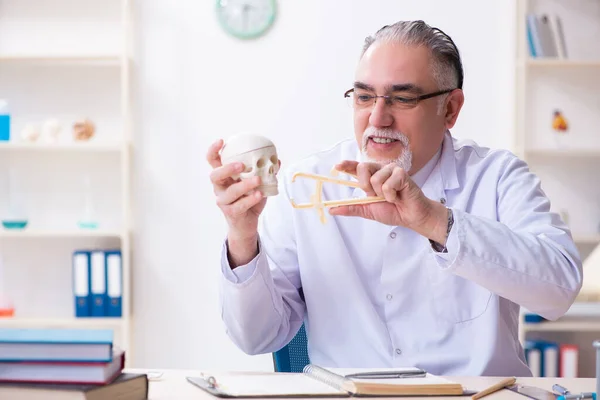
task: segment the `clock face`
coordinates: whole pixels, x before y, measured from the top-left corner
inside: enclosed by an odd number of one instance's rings
[[[220,23],[225,30],[232,35],[239,38],[246,39],[258,37],[267,31],[271,26],[275,20],[276,8],[276,0],[217,0],[217,13]]]

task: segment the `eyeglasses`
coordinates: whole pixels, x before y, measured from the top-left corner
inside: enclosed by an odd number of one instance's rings
[[[372,95],[352,88],[345,92],[344,97],[349,100],[350,105],[357,109],[364,109],[372,107],[376,102],[378,97],[386,100],[386,104],[395,110],[404,110],[414,108],[420,101],[442,95],[451,92],[456,89],[449,89],[435,92],[414,97],[408,97],[396,95]]]

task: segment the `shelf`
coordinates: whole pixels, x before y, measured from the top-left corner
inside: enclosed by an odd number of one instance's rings
[[[24,54],[20,55],[16,54],[12,55],[0,55],[0,63],[40,64],[76,65],[105,66],[113,66],[117,67],[121,66],[122,58],[119,54],[91,55],[28,55]]]
[[[71,143],[59,143],[55,144],[49,143],[8,142],[0,142],[0,151],[19,151],[54,152],[87,152],[91,153],[118,152],[122,151],[127,147],[122,143],[101,143],[93,142]]]
[[[16,317],[10,318],[4,317],[0,317],[0,328],[85,328],[120,328],[124,320],[121,318],[65,318],[32,318]]]
[[[526,156],[537,157],[568,157],[572,158],[576,157],[593,158],[600,158],[600,149],[567,149],[563,150],[555,149],[539,149],[535,150],[526,150],[525,152]]]
[[[121,238],[124,236],[123,232],[116,230],[106,230],[98,229],[94,230],[72,229],[50,230],[51,229],[32,229],[28,228],[20,230],[11,230],[0,227],[0,238],[66,238],[70,237],[75,238],[79,237],[102,238],[108,237]]]
[[[537,323],[523,323],[523,331],[569,331],[586,332],[591,331],[600,333],[600,303],[596,302],[575,302],[563,317],[556,321],[545,321]]]
[[[595,244],[600,243],[600,234],[591,234],[587,235],[573,235],[573,239],[575,243],[584,244]]]
[[[600,332],[600,320],[587,321],[577,320],[571,320],[549,321],[537,323],[530,323],[524,324],[523,328],[525,332],[550,331],[561,332],[559,331],[582,332]]]
[[[600,68],[600,60],[581,60],[559,59],[546,58],[548,59],[539,58],[541,59],[529,59],[526,61],[526,65],[532,67],[550,67],[573,68]]]

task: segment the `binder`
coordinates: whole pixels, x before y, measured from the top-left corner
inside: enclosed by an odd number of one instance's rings
[[[91,292],[89,274],[90,276],[90,253],[82,250],[73,252],[72,263],[73,294],[75,301],[75,313],[76,317],[89,317],[91,314]]]
[[[571,378],[578,378],[578,361],[579,357],[578,350],[578,346],[570,344],[561,344],[560,347],[560,377]]]
[[[117,250],[106,251],[107,290],[107,316],[112,317],[121,317],[122,315],[122,267],[122,256],[121,251]]]
[[[542,356],[543,364],[542,370],[544,377],[559,377],[559,347],[557,343],[551,342],[542,342],[541,345],[543,352]]]
[[[91,294],[92,298],[91,315],[93,317],[106,317],[106,299],[107,295],[106,290],[106,271],[105,252],[101,250],[95,250],[91,252],[90,260],[91,268],[90,276],[91,280]]]
[[[537,16],[533,14],[528,14],[526,18],[527,20],[527,25],[528,39],[530,51],[530,55],[533,57],[543,57],[544,55],[539,35],[539,24]]]
[[[532,377],[542,377],[542,354],[541,349],[537,346],[537,342],[528,339],[525,343],[525,355],[527,363],[532,373]]]

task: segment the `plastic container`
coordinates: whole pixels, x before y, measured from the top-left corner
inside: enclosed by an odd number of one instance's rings
[[[11,121],[9,109],[7,100],[0,99],[0,141],[10,141],[10,129]]]
[[[8,208],[2,215],[2,226],[6,229],[16,230],[19,229],[24,229],[28,224],[28,218],[25,209],[24,201],[21,195],[17,189],[17,178],[14,168],[9,168],[8,185]]]
[[[82,216],[78,222],[79,229],[97,229],[99,225],[96,218],[94,204],[93,200],[91,179],[89,174],[85,174],[83,183],[84,185],[84,207],[83,211]]]
[[[14,305],[12,301],[6,294],[4,291],[5,284],[4,280],[3,267],[3,260],[0,254],[0,318],[7,317],[13,317],[15,312]]]
[[[13,317],[15,312],[14,306],[12,302],[9,297],[0,293],[0,318],[7,317]]]

